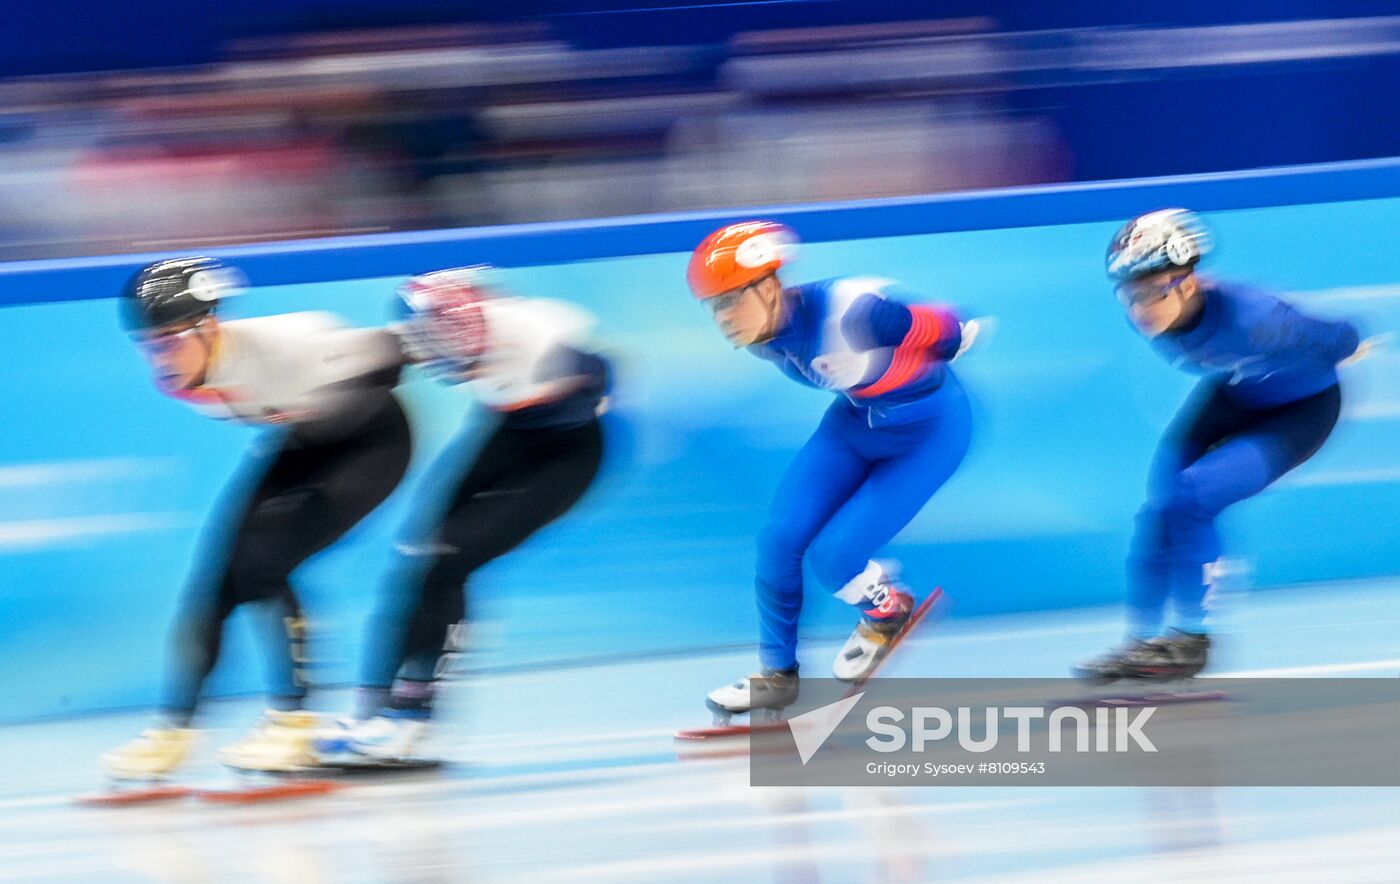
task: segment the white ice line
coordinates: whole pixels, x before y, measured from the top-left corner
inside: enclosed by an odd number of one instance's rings
[[[11,464],[0,466],[0,488],[43,485],[81,483],[123,478],[143,478],[172,472],[177,459],[171,458],[105,458]]]
[[[1055,868],[1006,874],[983,880],[984,884],[1077,884],[1084,881],[1110,881],[1126,884],[1142,882],[1221,881],[1299,882],[1307,884],[1318,881],[1394,881],[1395,862],[1400,856],[1394,827],[1339,834],[1328,834],[1222,845],[1157,855],[1149,861],[1141,854],[1107,860],[1098,860]]]
[[[849,806],[834,810],[774,813],[760,806],[750,806],[751,813],[734,813],[718,818],[690,818],[672,823],[654,823],[656,810],[675,809],[634,801],[616,806],[628,812],[615,815],[646,822],[626,828],[630,836],[668,832],[699,832],[722,828],[742,828],[749,831],[798,825],[817,825],[846,822],[881,821],[898,826],[919,826],[941,817],[1050,804],[1057,799],[1047,796],[1030,799],[955,802],[929,805],[892,802],[878,805]],[[494,814],[449,814],[439,805],[428,818],[416,817],[398,823],[391,808],[380,805],[381,819],[377,822],[358,817],[341,826],[332,820],[340,840],[364,840],[389,843],[410,837],[418,838],[449,837],[499,827]],[[56,860],[59,849],[69,856],[74,842],[68,833],[50,832],[54,837],[0,845],[0,860],[7,869],[27,861],[39,865]],[[127,837],[150,838],[158,833],[178,839],[187,833],[178,825],[152,819],[146,828],[124,830]],[[110,848],[101,839],[90,842],[87,850],[100,854],[89,859],[100,861]],[[518,825],[533,818],[528,812],[513,813],[506,825]],[[274,827],[279,821],[264,815],[258,822]],[[591,821],[596,818],[586,810],[572,815]],[[322,827],[329,821],[321,818]]]
[[[1400,467],[1354,470],[1327,470],[1288,477],[1276,484],[1282,486],[1325,486],[1369,484],[1386,484],[1400,482]],[[1400,417],[1400,409],[1395,413]]]
[[[1381,401],[1363,401],[1348,407],[1344,406],[1343,415],[1344,419],[1356,421],[1387,420],[1400,417],[1400,403],[1392,400],[1383,400]]]
[[[674,760],[652,764],[615,767],[582,767],[574,770],[550,771],[506,776],[437,780],[419,783],[375,784],[371,790],[348,792],[343,801],[372,795],[375,799],[393,798],[397,796],[435,796],[468,800],[480,799],[477,789],[490,789],[493,796],[505,788],[532,786],[541,783],[580,783],[586,785],[613,785],[617,777],[661,776],[670,775],[700,777],[700,767],[682,768]],[[77,793],[100,791],[95,777],[93,787],[66,793],[0,799],[0,813],[15,809],[35,809],[68,807]],[[695,799],[714,800],[714,791],[696,790]],[[181,781],[195,788],[208,788],[213,784],[203,780]],[[87,808],[82,812],[98,814],[109,811]],[[703,771],[712,776],[716,769],[711,765]],[[630,803],[635,807],[640,805],[634,800]]]
[[[1388,670],[1400,670],[1400,658],[1383,660],[1265,669],[1260,669],[1214,674],[1211,678],[1275,678],[1302,677]]]
[[[0,552],[13,550],[50,547],[65,542],[95,537],[164,530],[186,524],[189,516],[178,512],[156,512],[150,513],[110,514],[61,518],[0,522]]]
[[[1310,303],[1341,302],[1400,299],[1400,285],[1378,285],[1374,286],[1341,287],[1307,291],[1299,291],[1290,293]]]
[[[725,845],[720,849],[708,847],[701,851],[664,852],[648,856],[571,864],[566,871],[538,871],[527,866],[519,870],[518,876],[538,881],[630,880],[663,881],[682,877],[698,879],[701,872],[723,881],[734,878],[718,872],[724,869],[743,869],[750,874],[798,864],[830,863],[843,867],[872,864],[879,861],[867,851],[853,849],[846,839],[813,836],[807,844]],[[983,835],[960,834],[955,842],[935,837],[914,838],[886,848],[884,859],[930,859],[937,857],[962,858],[972,855],[1001,854],[1015,855],[1046,851],[1063,852],[1096,847],[1118,835],[1128,837],[1140,834],[1140,825],[1135,821],[1085,826],[1070,823],[1018,830],[1013,839],[999,833]],[[448,868],[437,863],[412,866],[416,872]],[[856,834],[869,836],[863,828]],[[1134,859],[1143,862],[1142,853]]]
[[[508,735],[484,737],[480,739],[467,739],[458,744],[466,751],[480,750],[498,747],[513,748],[539,748],[561,745],[589,744],[606,742],[639,741],[671,737],[677,728],[632,731],[600,732],[584,734],[562,734],[545,737],[521,735]]]
[[[929,816],[1006,809],[1052,803],[1058,799],[1048,795],[1031,799],[972,801],[949,804],[894,804],[816,811],[805,810],[782,813],[765,812],[757,818],[747,818],[735,816],[663,822],[647,822],[630,827],[629,831],[634,833],[685,832],[737,828],[749,831],[757,828],[815,824],[876,818],[885,819],[892,817],[911,816],[918,822],[926,820]]]

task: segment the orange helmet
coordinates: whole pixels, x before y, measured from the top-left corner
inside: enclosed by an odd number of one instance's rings
[[[704,300],[750,284],[774,272],[794,257],[798,240],[793,231],[780,223],[769,221],[751,221],[726,226],[710,234],[695,249],[690,260],[687,273],[689,285],[697,298]]]

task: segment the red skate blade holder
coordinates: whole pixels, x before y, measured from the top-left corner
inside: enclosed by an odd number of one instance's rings
[[[82,794],[75,797],[74,802],[79,805],[93,807],[117,807],[156,803],[186,798],[193,794],[193,790],[187,787],[167,784],[155,784],[136,788],[115,788],[103,791]]]
[[[222,789],[192,790],[194,796],[206,802],[232,804],[249,804],[331,794],[344,788],[344,784],[325,780],[305,779],[289,779],[282,782]]]

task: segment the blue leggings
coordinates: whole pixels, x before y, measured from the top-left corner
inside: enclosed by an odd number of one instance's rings
[[[970,409],[966,396],[951,373],[935,397],[936,410],[928,417],[904,425],[869,427],[867,412],[843,398],[830,405],[819,427],[795,457],[781,481],[770,512],[770,518],[759,539],[756,584],[760,624],[760,657],[763,668],[788,670],[796,666],[797,626],[803,598],[803,558],[822,587],[834,592],[865,570],[870,559],[902,530],[955,471],[965,456],[970,440]]]
[[[1130,632],[1141,639],[1160,633],[1169,597],[1173,602],[1175,627],[1192,632],[1203,632],[1209,576],[1205,570],[1221,556],[1221,545],[1215,518],[1230,505],[1253,496],[1312,456],[1328,438],[1339,417],[1341,397],[1336,385],[1298,401],[1264,410],[1241,407],[1230,400],[1225,384],[1213,378],[1202,381],[1169,428],[1154,457],[1149,478],[1149,499],[1138,515],[1128,563],[1130,591]]]

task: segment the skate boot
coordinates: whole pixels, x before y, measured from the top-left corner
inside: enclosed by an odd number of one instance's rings
[[[1130,678],[1152,681],[1168,681],[1187,680],[1193,678],[1206,667],[1210,642],[1209,635],[1173,629],[1166,635],[1151,639],[1143,643],[1129,659]]]
[[[1192,678],[1204,668],[1210,643],[1208,635],[1172,630],[1169,635],[1146,640],[1129,639],[1118,647],[1104,654],[1082,662],[1072,669],[1074,676],[1090,683],[1107,684],[1120,680],[1139,681],[1172,681]]]
[[[198,731],[182,728],[151,728],[142,732],[140,736],[102,755],[101,763],[107,775],[116,781],[146,781],[163,779],[183,762],[197,739]]]
[[[324,764],[334,764],[373,761],[407,761],[419,758],[421,746],[427,734],[429,719],[426,712],[417,710],[385,709],[368,719],[362,720],[342,720],[337,726],[318,735],[314,745],[318,760]]]
[[[1071,674],[1076,678],[1091,684],[1105,685],[1120,680],[1130,678],[1135,669],[1129,663],[1147,642],[1131,636],[1118,646],[1106,652],[1079,662],[1071,668]]]
[[[768,669],[712,691],[707,695],[706,704],[715,713],[716,724],[727,725],[732,715],[750,713],[753,719],[777,720],[782,710],[796,701],[799,693],[799,680],[797,668],[788,670],[776,670]]]
[[[895,589],[890,592],[886,602],[878,608],[864,614],[833,663],[833,674],[836,679],[848,682],[858,682],[868,678],[889,651],[907,622],[914,607],[913,597],[906,591]]]
[[[298,770],[318,764],[313,744],[319,728],[319,717],[314,713],[303,711],[282,711],[269,709],[244,738],[219,750],[217,757],[220,762],[229,767],[247,771],[286,772]]]

